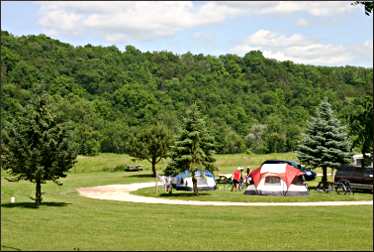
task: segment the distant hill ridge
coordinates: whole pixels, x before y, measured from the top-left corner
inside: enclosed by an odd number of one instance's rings
[[[43,35],[15,36],[5,31],[1,31],[1,81],[3,86],[1,103],[2,113],[5,122],[10,122],[12,117],[34,97],[46,91],[56,103],[56,111],[63,119],[73,121],[82,143],[81,154],[90,154],[101,151],[116,152],[125,152],[134,131],[138,127],[154,121],[162,121],[176,131],[176,122],[182,115],[189,104],[197,102],[206,116],[212,132],[217,140],[217,152],[224,153],[240,152],[249,149],[256,152],[274,152],[293,151],[308,119],[325,95],[339,116],[343,121],[351,98],[367,95],[372,97],[373,87],[373,68],[353,67],[327,67],[297,64],[290,61],[281,61],[265,58],[260,51],[252,51],[241,57],[231,54],[222,55],[218,57],[207,55],[186,53],[179,55],[167,51],[151,52],[142,52],[132,46],[126,46],[124,52],[113,46],[105,47],[88,45],[75,47]]]

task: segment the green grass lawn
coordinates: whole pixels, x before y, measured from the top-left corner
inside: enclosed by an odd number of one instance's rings
[[[327,193],[323,192],[318,192],[311,189],[308,196],[291,196],[287,197],[279,196],[267,196],[245,195],[243,193],[244,190],[240,192],[231,192],[228,186],[219,185],[217,190],[213,191],[200,192],[198,197],[191,192],[175,191],[174,189],[172,194],[166,193],[163,191],[163,187],[159,187],[158,193],[157,194],[154,187],[146,188],[133,192],[133,194],[138,195],[153,197],[158,197],[168,199],[190,200],[209,201],[221,201],[244,202],[305,202],[328,201],[348,201],[369,200],[373,200],[373,195],[369,193],[355,193],[352,195],[340,195],[335,192],[331,192]]]
[[[143,166],[145,171],[151,172],[151,167],[150,163],[144,160],[135,160],[127,154],[100,153],[99,155],[90,157],[91,156],[78,156],[78,161],[70,173],[82,173],[104,171],[116,171],[117,166],[125,164],[139,164]],[[250,167],[251,169],[259,167],[262,162],[269,159],[280,159],[297,160],[296,153],[273,153],[271,154],[227,154],[213,155],[216,159],[216,165],[218,169],[215,173],[218,174],[232,173],[238,166],[246,167]],[[169,161],[168,159],[164,160],[157,164],[157,170],[161,173],[166,167]],[[321,173],[321,169],[316,169],[316,172]]]
[[[84,156],[78,155],[77,162],[71,171],[71,173],[82,173],[104,171],[115,171],[117,166],[126,164],[130,165],[131,164],[139,164],[143,166],[145,170],[151,171],[151,166],[149,162],[142,160],[136,160],[128,155],[126,154],[101,153],[96,156]],[[166,167],[166,160],[162,160],[157,166],[163,169]]]
[[[80,197],[75,188],[99,185],[153,181],[148,175],[151,171],[146,167],[145,171],[136,173],[110,172],[115,165],[111,163],[110,155],[104,154],[105,161],[99,161],[98,157],[80,158],[74,172],[63,180],[64,186],[58,186],[50,182],[42,186],[44,202],[39,209],[34,209],[32,200],[28,197],[34,195],[34,185],[28,182],[11,183],[1,178],[1,250],[7,250],[210,250],[373,250],[373,206],[318,207],[227,207],[156,205],[98,200]],[[122,163],[124,156],[111,154],[115,163]],[[11,196],[16,196],[16,204],[10,204],[9,200]],[[95,165],[101,162],[101,169]],[[226,157],[226,162],[232,158]],[[231,163],[225,167],[231,168]],[[105,168],[109,170],[99,172]]]
[[[250,154],[252,155],[244,154],[227,154],[215,155],[216,160],[216,164],[219,170],[218,173],[230,173],[239,166],[247,168],[248,167],[252,169],[254,168],[258,168],[263,161],[271,159],[293,160],[297,160],[296,153],[273,153],[271,154]]]
[[[317,177],[315,180],[306,182],[310,188],[309,195],[307,196],[291,196],[287,197],[279,196],[267,196],[245,195],[244,194],[245,187],[242,191],[232,192],[230,183],[225,185],[221,184],[217,185],[217,190],[213,191],[201,191],[197,197],[191,192],[179,191],[173,190],[173,194],[165,193],[162,185],[158,189],[156,194],[156,187],[144,188],[131,193],[138,195],[152,197],[158,197],[168,199],[190,200],[209,201],[221,201],[244,202],[305,202],[328,201],[350,201],[373,200],[373,195],[369,192],[355,192],[352,194],[338,194],[334,191],[326,193],[327,192],[318,192],[314,189],[321,180],[321,177]],[[333,181],[333,176],[328,176],[328,181]]]

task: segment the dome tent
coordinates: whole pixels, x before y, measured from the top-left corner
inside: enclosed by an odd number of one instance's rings
[[[268,195],[291,196],[303,196],[308,195],[308,191],[306,186],[303,182],[302,176],[303,172],[296,168],[286,163],[281,164],[263,164],[261,167],[254,170],[250,173],[254,184],[249,185],[243,194],[254,195]]]
[[[197,180],[197,187],[199,191],[214,190],[216,189],[216,184],[214,176],[210,171],[206,170],[202,171],[200,170],[196,170],[195,173],[195,177]],[[184,170],[186,171],[180,173],[176,176],[172,178],[171,183],[174,189],[178,190],[189,191],[193,191],[192,175],[189,170]]]

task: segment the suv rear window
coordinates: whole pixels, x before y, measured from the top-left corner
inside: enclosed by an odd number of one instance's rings
[[[344,166],[340,169],[338,170],[335,176],[341,177],[339,176],[349,177],[353,176],[354,177],[367,177],[373,174],[373,169],[371,168],[361,168],[350,166]]]

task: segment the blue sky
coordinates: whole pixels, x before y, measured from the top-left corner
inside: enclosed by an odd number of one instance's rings
[[[373,16],[366,16],[362,6],[352,6],[348,1],[320,2],[283,1],[259,2],[212,2],[98,2],[15,2],[1,1],[1,28],[15,35],[44,34],[56,39],[75,45],[93,44],[98,45],[115,45],[122,51],[128,43],[143,51],[171,51],[179,54],[187,52],[217,55],[232,53],[242,56],[250,50],[261,50],[266,57],[282,60],[291,60],[298,63],[335,66],[350,65],[372,67],[373,57]]]

